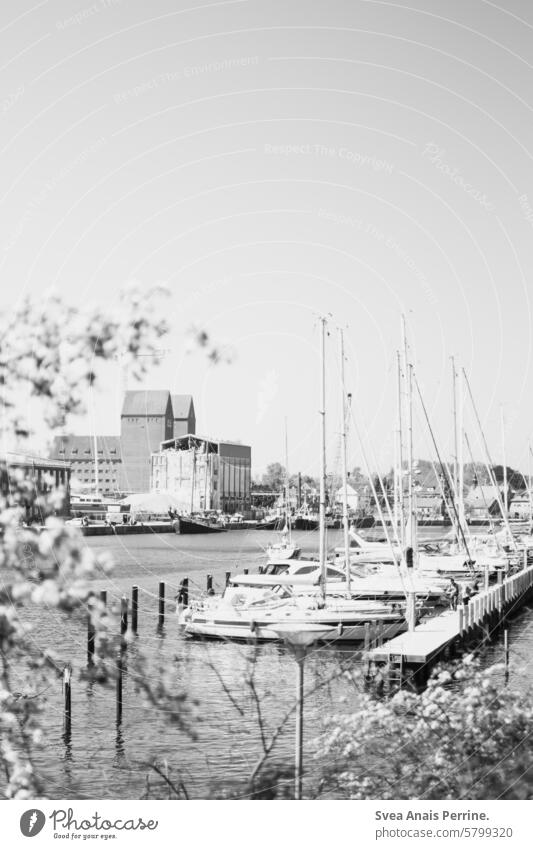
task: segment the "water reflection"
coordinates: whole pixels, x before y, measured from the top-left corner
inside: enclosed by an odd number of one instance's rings
[[[139,614],[138,635],[129,646],[124,660],[123,683],[121,720],[116,724],[116,690],[114,680],[104,687],[90,680],[83,689],[74,678],[73,726],[69,740],[62,733],[63,710],[61,688],[51,692],[45,711],[51,739],[62,743],[53,765],[53,779],[63,792],[56,798],[94,797],[141,798],[146,790],[151,761],[168,762],[171,777],[180,776],[191,798],[207,798],[224,793],[224,789],[242,787],[263,752],[261,726],[267,739],[284,723],[271,754],[274,762],[292,765],[294,737],[295,665],[290,652],[281,644],[252,645],[185,640],[179,632],[168,600],[164,630],[158,633],[158,582],[165,579],[170,600],[172,585],[178,587],[182,576],[195,577],[190,586],[205,587],[205,573],[214,574],[215,586],[223,587],[226,570],[238,559],[241,567],[257,568],[258,536],[265,542],[264,536],[238,532],[224,535],[227,540],[177,537],[161,541],[154,537],[93,538],[90,546],[113,550],[118,565],[113,576],[95,581],[95,593],[107,588],[109,599],[130,593],[133,584],[139,584]],[[356,674],[361,668],[361,646],[319,645],[308,651],[305,672],[305,746],[306,786],[312,788],[319,771],[313,741],[332,714],[356,709],[364,684]],[[186,690],[188,698],[183,710],[192,718],[196,739],[166,722],[163,714],[146,703],[134,686],[135,665],[140,651],[147,654],[150,668],[162,667],[172,674],[177,688]],[[82,618],[69,621],[59,616],[42,619],[42,611],[34,611],[41,648],[61,645],[63,656],[75,664],[86,662],[85,622]],[[509,685],[525,688],[533,666],[533,623],[530,610],[524,610],[510,623],[509,640],[511,662]],[[488,665],[503,660],[502,643],[496,642],[485,647],[482,661]],[[311,533],[303,549],[310,554],[315,543]],[[54,748],[51,744],[43,761],[49,767]],[[250,690],[251,676],[258,699]]]

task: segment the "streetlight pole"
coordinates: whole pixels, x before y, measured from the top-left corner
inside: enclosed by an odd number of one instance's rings
[[[303,719],[304,697],[304,667],[307,648],[317,641],[324,639],[337,629],[331,627],[312,624],[292,625],[288,623],[281,623],[271,628],[285,643],[291,651],[297,663],[296,696],[295,763],[295,782],[294,787],[295,799],[302,800],[303,754]]]
[[[295,743],[295,800],[301,800],[302,796],[303,754],[303,717],[304,695],[304,668],[306,651],[305,647],[294,647],[294,655],[297,665],[296,694],[296,720]]]

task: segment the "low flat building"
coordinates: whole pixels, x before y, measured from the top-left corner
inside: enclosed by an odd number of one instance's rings
[[[17,471],[22,471],[25,478],[33,482],[37,495],[47,495],[57,490],[61,490],[63,494],[62,504],[55,512],[60,516],[68,516],[70,512],[70,484],[71,468],[69,462],[58,460],[52,460],[20,452],[7,452],[0,460],[0,487],[3,495],[7,495],[10,490],[12,478]],[[27,521],[41,521],[42,517],[38,505],[27,506]]]
[[[209,439],[192,434],[163,441],[158,452],[153,452],[151,460],[151,491],[171,494],[184,512],[198,512],[206,510],[220,510],[231,513],[250,509],[251,499],[251,447],[240,444]]]

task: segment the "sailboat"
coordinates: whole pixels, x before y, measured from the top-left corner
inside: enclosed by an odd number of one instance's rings
[[[279,542],[268,545],[266,550],[268,557],[268,562],[272,563],[280,559],[286,560],[299,558],[302,549],[294,542],[292,538],[290,498],[290,491],[288,461],[288,444],[287,423],[285,420],[285,485],[284,489],[285,509],[285,523],[281,533],[281,538]]]
[[[348,554],[344,573],[345,587],[337,593],[327,592],[328,567],[326,556],[326,458],[325,401],[325,343],[326,319],[321,317],[321,422],[319,560],[313,565],[317,570],[316,587],[313,594],[294,592],[294,580],[274,579],[273,585],[265,578],[258,587],[228,586],[220,598],[207,598],[180,612],[179,620],[186,636],[228,639],[280,640],[275,626],[282,624],[305,628],[310,624],[334,629],[328,636],[328,640],[354,641],[363,639],[371,623],[381,622],[385,639],[407,629],[407,623],[401,604],[354,598],[350,590],[351,574]]]

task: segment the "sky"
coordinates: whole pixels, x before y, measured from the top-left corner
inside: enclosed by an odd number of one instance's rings
[[[392,464],[396,411],[396,353],[401,344],[401,314],[405,314],[410,355],[444,457],[453,454],[451,355],[468,374],[494,463],[502,460],[502,418],[507,463],[526,471],[532,433],[531,274],[533,255],[533,9],[526,0],[412,0],[408,3],[377,0],[232,0],[225,2],[110,0],[10,0],[0,8],[1,79],[0,100],[0,219],[1,309],[53,287],[74,304],[115,304],[123,282],[167,283],[172,293],[164,311],[173,328],[143,386],[194,395],[199,434],[250,443],[255,471],[283,457],[286,419],[291,471],[317,472],[319,453],[319,316],[327,314],[327,426],[329,467],[337,468],[340,456],[338,327],[343,329],[346,348],[346,389],[352,393],[349,464],[375,468]],[[106,369],[93,399],[98,433],[118,433],[122,379],[118,363]],[[187,331],[199,326],[231,353],[231,362],[214,366],[190,346]],[[419,404],[415,403],[415,456],[431,456]],[[465,402],[465,424],[476,458],[483,458],[472,410]],[[89,414],[68,423],[74,433],[90,432],[93,420]]]

